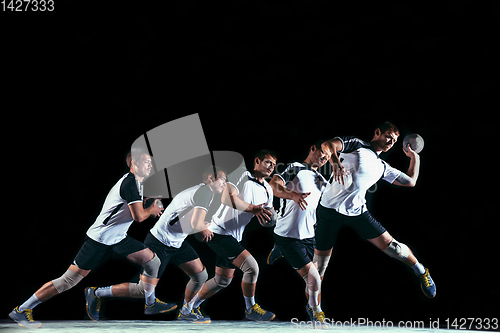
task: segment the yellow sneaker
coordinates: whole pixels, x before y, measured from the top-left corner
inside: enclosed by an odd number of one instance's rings
[[[251,308],[250,312],[249,312],[245,310],[247,320],[251,320],[256,321],[260,323],[264,323],[272,320],[275,318],[275,314],[271,312],[267,311],[263,309],[257,304],[256,304]]]
[[[32,313],[33,309],[26,309],[20,312],[17,306],[9,315],[10,318],[16,322],[22,327],[27,328],[38,328],[42,326],[42,322],[34,321]]]

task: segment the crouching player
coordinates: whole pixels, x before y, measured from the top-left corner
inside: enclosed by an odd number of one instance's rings
[[[208,230],[207,214],[214,197],[214,193],[221,194],[226,184],[226,173],[212,166],[203,173],[203,182],[187,189],[176,195],[159,220],[146,236],[145,243],[162,261],[157,274],[161,277],[167,265],[171,262],[180,268],[190,278],[185,289],[184,304],[178,315],[178,320],[192,321],[198,323],[210,323],[210,319],[203,316],[198,308],[193,309],[189,302],[200,289],[208,278],[207,272],[198,255],[185,239],[190,234],[198,232],[202,233],[203,240],[208,241],[212,238],[212,232]],[[141,287],[142,281],[138,283],[126,283],[97,289],[95,294],[101,297],[126,297],[139,298],[144,297]],[[91,309],[90,313],[97,314],[99,310],[99,298],[90,299]]]

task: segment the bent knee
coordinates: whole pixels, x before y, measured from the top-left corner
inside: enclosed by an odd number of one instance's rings
[[[259,271],[259,267],[257,262],[253,256],[249,254],[249,256],[245,258],[240,266],[240,268],[243,272],[243,276],[242,281],[246,283],[253,284],[257,282]]]

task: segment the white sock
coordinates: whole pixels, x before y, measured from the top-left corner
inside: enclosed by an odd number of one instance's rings
[[[98,297],[113,297],[112,291],[112,287],[110,286],[106,286],[108,287],[101,287],[99,288],[95,291],[95,295]]]
[[[244,296],[245,301],[245,305],[248,313],[255,304],[255,298],[254,296],[248,297]]]
[[[37,305],[41,303],[41,301],[37,298],[35,294],[33,294],[30,298],[21,305],[19,306],[18,310],[21,311],[25,310],[26,309],[32,309],[36,307]]]
[[[313,311],[322,312],[321,306],[319,303],[318,306],[314,308],[312,308]]]
[[[200,299],[197,293],[189,303],[191,304],[191,309],[195,309],[199,307],[205,300],[206,299]]]
[[[145,294],[145,304],[149,306],[153,304],[155,304],[154,303],[156,299],[155,295],[155,291],[156,285],[143,281]]]
[[[309,290],[308,292],[309,296],[309,300],[308,303],[309,307],[313,309],[317,306],[319,306],[318,301],[319,290],[317,291],[313,291]]]
[[[181,309],[181,314],[186,316],[187,315],[190,313],[191,313],[193,304],[190,300],[190,302],[186,302],[185,299],[183,305]]]
[[[412,266],[411,267],[411,268],[417,276],[419,276],[425,274],[425,267],[417,261],[416,264]]]

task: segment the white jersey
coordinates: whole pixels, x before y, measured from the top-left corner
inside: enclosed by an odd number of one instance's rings
[[[238,192],[237,196],[242,200],[248,203],[256,205],[264,204],[265,207],[272,207],[273,199],[273,190],[266,180],[261,183],[255,179],[249,171],[244,168],[240,168],[229,175],[228,183],[234,186]],[[212,218],[212,222],[209,228],[213,232],[222,235],[232,235],[239,243],[242,239],[243,233],[246,226],[254,216],[252,213],[244,212],[222,204]]]
[[[382,179],[392,184],[397,177],[401,174],[401,171],[391,167],[388,163],[382,160],[376,152],[372,149],[370,144],[354,137],[339,137],[343,145],[343,149],[340,153],[339,157],[343,166],[352,174],[347,179],[350,184],[348,187],[343,186],[333,180],[333,174],[323,194],[320,204],[324,207],[334,209],[341,214],[349,216],[356,216],[361,214],[367,210],[365,196],[368,189],[375,184],[378,180]]]
[[[280,207],[278,215],[278,219],[274,231],[278,236],[299,239],[303,239],[315,237],[316,210],[318,203],[327,183],[326,179],[317,171],[310,168],[307,164],[295,162],[287,167],[281,174],[277,174],[284,182],[286,188],[300,193],[312,193],[305,199],[308,205],[303,211],[298,204],[292,200],[286,199],[280,199]]]
[[[175,197],[165,210],[159,220],[150,231],[154,237],[167,246],[176,248],[180,248],[186,237],[194,230],[191,223],[194,208],[200,208],[208,211],[213,199],[213,191],[204,182],[195,186],[189,188],[179,193]]]
[[[88,229],[87,234],[88,237],[100,243],[107,245],[115,245],[126,237],[128,229],[133,222],[133,218],[129,206],[131,203],[142,202],[142,185],[136,181],[135,176],[129,172],[122,177],[113,187],[109,192],[105,200],[104,204],[100,213],[93,225]]]

